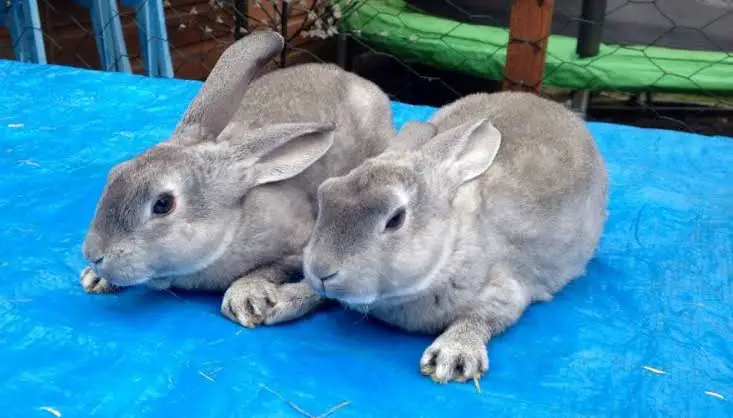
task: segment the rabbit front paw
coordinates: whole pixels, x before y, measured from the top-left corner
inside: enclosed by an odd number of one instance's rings
[[[278,284],[262,279],[244,278],[233,283],[225,293],[221,308],[222,314],[235,322],[249,328],[253,328],[259,325],[270,325],[295,319],[303,316],[312,311],[321,303],[322,299],[316,294],[304,283],[294,283]]]
[[[81,272],[80,277],[81,278],[80,282],[85,292],[90,293],[112,293],[116,292],[120,289],[103,278],[98,276],[89,266]]]
[[[221,307],[221,313],[233,321],[249,328],[253,328],[265,322],[265,319],[269,312],[275,305],[277,298],[277,285],[268,281],[252,279],[251,280],[241,279],[232,284],[225,293]]]
[[[486,346],[480,341],[471,341],[465,338],[459,338],[450,334],[438,337],[425,351],[420,361],[421,374],[431,377],[434,381],[442,384],[452,380],[460,382],[464,382],[470,379],[478,379],[488,370],[489,362]]]

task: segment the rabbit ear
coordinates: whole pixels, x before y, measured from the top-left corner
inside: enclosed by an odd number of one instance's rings
[[[408,150],[417,148],[433,137],[437,134],[437,127],[429,122],[410,121],[403,125],[403,126],[399,131],[393,146],[396,149]]]
[[[236,124],[229,125],[221,136],[229,139],[229,141],[217,141],[228,155],[227,158],[235,160],[230,169],[238,173],[246,173],[246,181],[243,182],[248,188],[263,184],[285,180],[293,177],[302,172],[322,157],[332,146],[334,139],[334,125],[311,123],[284,123],[251,130],[244,130],[238,129]],[[238,135],[236,131],[245,132]]]
[[[500,148],[502,136],[496,127],[487,119],[483,119],[477,122],[463,125],[453,128],[438,135],[427,143],[422,149],[425,154],[438,161],[444,167],[445,177],[452,187],[456,187],[481,175],[492,165]]]
[[[197,95],[190,104],[174,132],[170,142],[177,145],[192,145],[199,142],[214,139],[228,123],[240,106],[249,85],[263,65],[282,49],[284,45],[283,37],[275,32],[264,30],[254,32],[234,43],[225,50],[217,62]]]

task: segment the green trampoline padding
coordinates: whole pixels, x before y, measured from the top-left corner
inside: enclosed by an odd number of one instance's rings
[[[551,87],[596,90],[713,92],[720,93],[733,93],[733,53],[680,50],[640,45],[634,46],[602,45],[599,54],[593,58],[579,59],[575,53],[576,38],[552,34],[549,41],[544,84]],[[502,79],[509,33],[507,28],[468,24],[421,13],[407,6],[404,0],[369,0],[342,21],[343,29],[382,51],[390,53],[409,63],[420,63],[494,79]]]

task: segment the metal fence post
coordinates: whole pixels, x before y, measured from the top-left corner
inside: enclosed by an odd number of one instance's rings
[[[583,0],[576,50],[577,55],[581,58],[585,58],[592,57],[598,54],[603,34],[603,26],[607,4],[607,0]],[[572,103],[571,108],[582,117],[585,117],[590,100],[590,92],[587,90],[580,90],[573,93]]]
[[[248,12],[249,2],[245,0],[236,0],[233,5],[233,9],[235,14],[235,18],[234,37],[235,41],[240,39],[248,32],[249,28],[248,19],[247,20]]]

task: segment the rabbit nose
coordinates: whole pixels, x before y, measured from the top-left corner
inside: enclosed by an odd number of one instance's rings
[[[340,272],[336,271],[335,272],[321,276],[318,277],[321,282],[325,282],[333,278],[338,275],[338,273]]]
[[[320,282],[325,282],[335,277],[339,272],[337,269],[333,268],[328,265],[322,264],[313,264],[311,267],[311,271],[312,275],[316,277]]]
[[[95,273],[99,274],[99,270],[100,266],[104,259],[104,257],[102,256],[91,262],[91,268]]]

